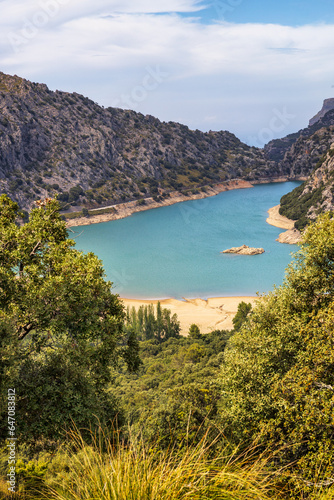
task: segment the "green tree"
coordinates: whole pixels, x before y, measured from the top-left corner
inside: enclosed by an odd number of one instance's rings
[[[66,333],[73,340],[83,339],[100,340],[102,336],[113,340],[115,356],[117,343],[122,340],[124,314],[123,307],[117,296],[111,293],[111,283],[106,281],[101,261],[92,253],[84,254],[74,249],[74,241],[69,239],[65,223],[61,220],[58,210],[58,202],[48,199],[31,212],[29,221],[21,226],[17,223],[19,215],[18,206],[3,194],[0,199],[0,303],[1,317],[6,318],[12,322],[17,338],[21,341],[28,336],[38,344],[47,338]]]
[[[241,327],[246,320],[252,308],[252,306],[249,302],[248,304],[243,301],[239,303],[238,307],[237,312],[232,321],[234,326],[234,330],[236,331],[240,330]]]
[[[328,486],[334,482],[332,478],[333,468],[334,444],[333,440],[334,430],[333,412],[334,392],[334,351],[333,346],[334,334],[334,303],[316,313],[300,332],[304,345],[297,355],[296,363],[289,369],[285,375],[274,384],[271,390],[272,396],[277,403],[277,412],[274,419],[267,424],[265,430],[270,442],[280,446],[284,446],[284,456],[285,462],[296,462],[298,468],[312,491],[315,485],[321,486],[324,482]]]
[[[148,306],[145,306],[144,317],[144,322],[145,326],[144,329],[145,333],[145,337],[143,338],[150,339],[154,338],[155,328],[155,323],[154,308],[153,304],[149,304]]]
[[[129,332],[131,331],[136,333],[141,340],[149,340],[154,338],[159,342],[165,341],[172,337],[177,337],[180,332],[180,325],[176,314],[172,315],[170,309],[162,308],[159,300],[156,307],[156,316],[155,316],[153,303],[146,306],[142,306],[137,310],[133,307],[127,311],[127,328]]]
[[[101,417],[110,407],[104,390],[110,378],[110,367],[116,364],[121,356],[127,361],[129,367],[134,370],[139,366],[138,347],[132,336],[123,331],[124,309],[117,295],[111,293],[111,283],[106,281],[101,261],[92,253],[84,254],[74,249],[74,241],[69,239],[65,223],[60,217],[58,201],[50,199],[38,202],[38,207],[32,210],[28,222],[22,225],[18,205],[3,194],[0,198],[0,297],[1,355],[5,362],[3,389],[15,383],[18,391],[17,403],[22,409],[21,417],[26,416],[39,422],[43,420],[40,415],[47,399],[52,408],[60,414],[89,426],[88,415],[96,414]],[[40,437],[56,435],[59,422],[50,413],[49,426],[39,426]],[[61,390],[48,390],[56,384]],[[94,394],[100,390],[100,401]],[[16,355],[9,354],[10,348]]]
[[[190,337],[196,339],[200,339],[202,337],[200,331],[199,327],[195,324],[193,324],[189,327],[189,331],[188,333]]]
[[[180,323],[176,314],[171,315],[171,311],[168,309],[163,308],[162,312],[163,320],[163,340],[167,340],[170,338],[174,337],[178,337],[180,333]]]
[[[162,312],[161,303],[158,301],[156,309],[156,317],[155,334],[157,338],[158,341],[161,342],[163,335],[163,331],[164,327],[163,322],[163,317]]]
[[[330,401],[333,396],[334,376],[331,350],[332,336],[334,285],[334,220],[326,213],[305,230],[301,246],[287,272],[284,284],[259,300],[250,318],[231,339],[225,354],[221,380],[222,390],[222,418],[236,440],[251,440],[260,432],[268,439],[276,435],[277,442],[292,445],[282,453],[283,460],[295,459],[297,464],[305,463],[315,465],[317,455],[322,457],[324,464],[332,457],[333,450],[328,444],[333,429],[330,424]]]
[[[64,431],[72,426],[74,421],[79,428],[86,429],[93,428],[100,422],[102,426],[112,423],[122,424],[122,413],[116,398],[107,390],[106,375],[99,358],[101,353],[88,343],[84,341],[74,343],[64,339],[62,343],[52,348],[44,347],[39,354],[21,356],[20,363],[13,368],[10,379],[10,387],[15,387],[17,408],[15,417],[16,421],[16,437],[22,442],[30,443],[36,446],[53,446],[63,438]],[[3,435],[8,435],[5,428]]]

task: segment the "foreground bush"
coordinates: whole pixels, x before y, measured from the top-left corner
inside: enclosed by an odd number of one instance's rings
[[[232,338],[226,350],[222,367],[221,384],[222,391],[221,408],[222,419],[229,431],[230,438],[240,443],[250,441],[261,434],[263,445],[272,449],[280,448],[279,463],[291,468],[291,480],[304,491],[305,498],[310,498],[313,490],[334,486],[334,469],[333,465],[334,445],[333,437],[334,433],[333,407],[334,401],[334,356],[333,352],[334,332],[334,219],[328,214],[320,216],[316,223],[310,224],[304,233],[301,247],[288,269],[284,283],[259,301],[250,318]]]
[[[306,500],[332,500],[331,492],[313,487],[306,496],[300,491],[292,494],[287,481],[288,475],[285,469],[272,469],[273,453],[260,453],[256,446],[240,453],[238,449],[231,450],[228,444],[219,454],[205,436],[198,445],[182,449],[182,453],[172,448],[162,452],[158,446],[149,448],[140,439],[132,438],[127,444],[106,438],[102,433],[91,438],[92,444],[88,446],[79,432],[75,431],[69,434],[67,444],[55,455],[30,461],[25,464],[20,460],[19,493],[11,496],[7,495],[5,481],[0,482],[0,498],[6,500],[14,499],[21,500],[164,500],[279,500],[295,498]]]
[[[255,459],[252,451],[239,456],[236,452],[229,454],[225,451],[214,457],[210,457],[210,445],[204,437],[198,446],[186,449],[182,454],[172,449],[163,453],[157,448],[148,448],[139,440],[134,439],[126,446],[119,443],[115,444],[104,438],[95,439],[94,444],[88,447],[82,439],[81,435],[75,432],[71,436],[71,441],[74,448],[66,454],[67,478],[60,472],[52,482],[53,490],[48,497],[57,500],[88,500],[92,499],[107,500],[174,500],[190,498],[195,500],[214,499],[240,499],[251,500],[272,498],[273,477],[266,471],[267,459],[263,454]]]

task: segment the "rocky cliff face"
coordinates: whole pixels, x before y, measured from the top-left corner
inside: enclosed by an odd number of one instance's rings
[[[329,112],[313,126],[317,128],[313,133],[312,126],[310,135],[301,135],[289,149],[280,163],[280,165],[283,171],[287,169],[290,171],[292,176],[306,176],[316,168],[317,168],[322,160],[323,155],[325,154],[334,140],[334,110]]]
[[[291,177],[303,177],[307,179],[303,184],[281,198],[280,214],[296,221],[295,228],[301,230],[312,220],[316,218],[321,212],[334,211],[334,119],[334,99],[325,99],[322,110],[311,119],[308,127],[284,138],[272,141],[265,146],[264,152],[268,162],[274,162],[283,173],[288,172]],[[290,238],[299,238],[295,230],[288,235],[280,236],[280,241],[285,242]]]
[[[112,108],[105,109],[82,95],[50,90],[46,85],[33,83],[18,77],[0,73],[0,192],[6,192],[24,208],[29,209],[36,198],[58,195],[59,200],[73,207],[93,207],[137,199],[152,195],[158,200],[174,190],[195,192],[205,186],[236,178],[266,178],[279,174],[279,166],[267,163],[262,150],[244,144],[229,132],[208,132],[192,131],[187,127],[178,123],[166,123],[148,115]]]
[[[334,109],[334,98],[330,98],[324,100],[322,109],[312,118],[310,119],[309,124],[311,126],[318,122],[320,118],[324,117],[328,111]]]
[[[288,175],[292,177],[301,176],[307,177],[312,170],[316,167],[321,157],[328,149],[330,145],[334,140],[334,109],[329,111],[324,115],[320,116],[316,122],[294,134],[291,134],[281,139],[277,139],[269,142],[264,148],[265,159],[269,162],[274,162],[277,166],[272,168],[279,168],[283,174]]]
[[[301,231],[310,221],[315,219],[317,215],[324,211],[333,210],[334,177],[333,164],[331,159],[332,151],[331,146],[334,142],[334,109],[326,110],[334,103],[334,99],[329,99],[324,102],[323,109],[310,122],[309,126],[295,134],[290,135],[282,139],[272,141],[265,146],[264,150],[265,156],[269,162],[275,162],[280,170],[284,173],[288,173],[293,178],[306,178],[306,182],[281,199],[279,213],[295,221],[295,230]],[[300,238],[298,232],[289,230],[291,232],[280,235],[279,242],[294,243]]]

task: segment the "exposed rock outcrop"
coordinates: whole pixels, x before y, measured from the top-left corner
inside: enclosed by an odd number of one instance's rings
[[[290,229],[280,234],[276,241],[287,244],[298,244],[301,240],[301,233],[296,229]]]
[[[328,149],[330,145],[334,140],[334,109],[330,109],[324,116],[321,115],[319,119],[312,125],[295,133],[279,139],[271,140],[264,148],[264,153],[265,157],[270,164],[277,164],[273,168],[281,171],[284,175],[288,175],[291,179],[296,178],[301,179],[302,177],[306,178],[316,166],[322,156]]]
[[[309,121],[309,125],[311,126],[313,125],[329,111],[333,109],[334,109],[334,98],[329,98],[324,100],[322,109],[312,118]]]
[[[243,245],[239,247],[233,247],[222,252],[220,253],[229,253],[241,255],[255,255],[264,253],[266,251],[262,248],[253,248],[246,245]]]

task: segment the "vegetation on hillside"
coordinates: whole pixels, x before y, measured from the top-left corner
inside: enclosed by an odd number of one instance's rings
[[[231,133],[225,131],[204,133],[198,130],[194,131],[181,124],[172,122],[165,123],[152,116],[116,108],[104,108],[82,95],[58,91],[52,92],[46,86],[0,73],[0,192],[7,193],[24,209],[29,210],[36,197],[57,196],[64,209],[90,208],[152,197],[158,201],[176,191],[191,194],[209,185],[213,185],[233,178],[253,178],[275,176],[278,172],[266,164],[261,150],[244,144]]]
[[[330,147],[321,157],[317,163],[314,170],[310,175],[309,179],[289,193],[282,197],[280,203],[280,214],[296,221],[295,226],[298,230],[302,230],[313,220],[320,214],[326,212],[332,212],[334,208],[334,148]]]

